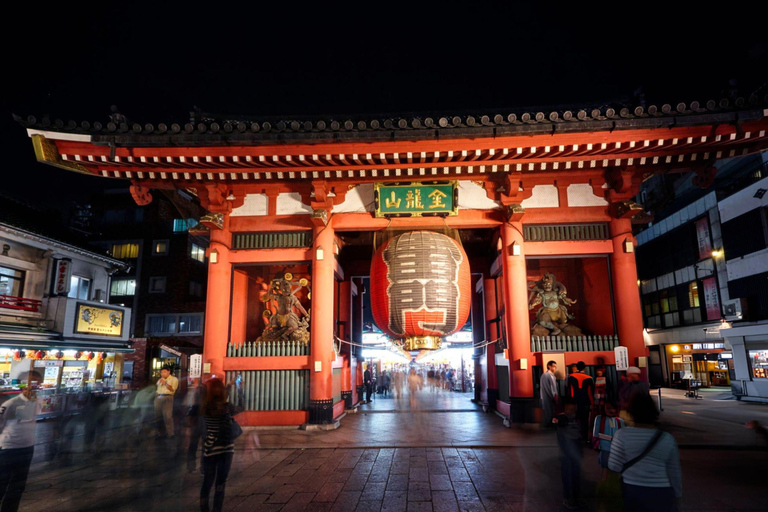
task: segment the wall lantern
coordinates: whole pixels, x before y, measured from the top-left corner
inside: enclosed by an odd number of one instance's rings
[[[511,254],[514,256],[520,256],[521,254],[521,246],[517,242],[513,241],[511,245]]]
[[[672,345],[670,348],[671,351],[675,353],[679,352],[680,348],[678,345]]]
[[[632,240],[628,238],[626,238],[623,243],[624,252],[627,253],[633,253],[634,251],[634,246]]]
[[[209,255],[210,261],[212,264],[216,264],[218,261],[218,251],[214,249],[212,250],[211,250]]]
[[[711,256],[716,259],[721,257],[723,255],[723,251],[720,249],[715,249],[711,252]]]
[[[317,247],[316,252],[316,260],[318,261],[322,261],[324,258],[324,251],[322,247]]]

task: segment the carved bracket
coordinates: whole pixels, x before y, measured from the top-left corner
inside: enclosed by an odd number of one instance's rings
[[[612,216],[616,218],[630,218],[644,211],[641,205],[633,201],[622,201],[620,202],[615,202],[610,204],[610,211]]]
[[[223,229],[224,217],[223,213],[210,213],[200,218],[200,224],[201,224],[212,230],[214,229],[219,230]]]
[[[153,199],[149,188],[143,186],[138,184],[130,185],[130,192],[135,202],[139,206],[145,206],[151,203]]]
[[[519,204],[508,204],[504,206],[504,212],[507,222],[520,222],[525,213],[525,209]]]
[[[330,217],[329,210],[325,209],[314,209],[310,217],[314,225],[320,227],[327,225]]]

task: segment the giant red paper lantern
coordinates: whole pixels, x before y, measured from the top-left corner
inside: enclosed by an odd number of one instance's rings
[[[469,262],[465,252],[457,241],[440,233],[428,231],[415,231],[402,234],[387,241],[377,250],[372,262],[370,280],[372,312],[376,324],[383,332],[396,339],[402,340],[405,350],[439,349],[443,337],[450,335],[465,324],[470,310],[471,298],[471,282]]]

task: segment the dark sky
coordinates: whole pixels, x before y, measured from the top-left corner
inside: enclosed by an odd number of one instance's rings
[[[748,95],[768,79],[768,50],[762,16],[751,3],[730,2],[715,8],[677,6],[677,2],[632,3],[631,10],[589,8],[587,3],[534,2],[535,7],[524,7],[521,2],[437,2],[412,2],[355,2],[346,7],[340,3],[316,2],[309,8],[285,1],[266,8],[256,1],[237,8],[232,2],[180,3],[170,8],[167,3],[105,2],[74,11],[73,3],[45,6],[35,2],[14,3],[19,12],[7,19],[2,38],[5,64],[2,121],[4,158],[0,192],[27,200],[62,207],[80,195],[101,189],[107,180],[79,176],[34,162],[32,147],[23,129],[11,120],[11,114],[106,122],[112,103],[134,123],[186,122],[193,104],[208,112],[253,115],[338,114],[477,111],[481,113],[505,113],[529,106],[598,106],[610,100],[627,100],[641,86],[650,104],[714,100],[728,89],[728,79],[737,78],[740,92]]]

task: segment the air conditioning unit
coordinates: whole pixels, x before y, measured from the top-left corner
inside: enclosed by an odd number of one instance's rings
[[[745,303],[744,299],[739,298],[733,299],[723,302],[723,312],[725,319],[729,321],[733,321],[742,320],[744,316],[746,303]]]

